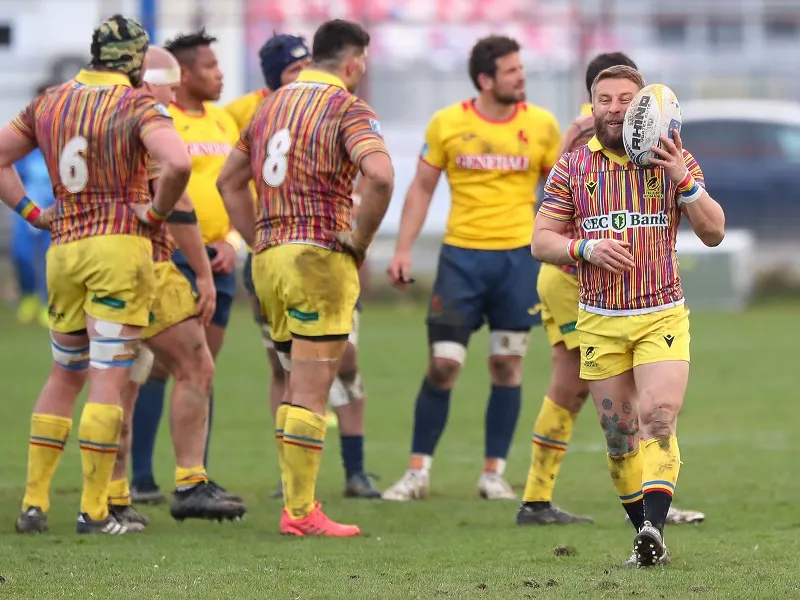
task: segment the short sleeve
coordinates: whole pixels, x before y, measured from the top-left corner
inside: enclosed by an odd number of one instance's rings
[[[10,127],[15,133],[34,145],[37,145],[35,126],[35,110],[38,99],[35,99],[10,122]]]
[[[445,168],[447,164],[447,157],[444,150],[441,132],[441,121],[442,117],[441,113],[436,113],[429,123],[425,133],[425,140],[420,155],[420,159],[432,166],[440,170]]]
[[[381,132],[380,124],[373,110],[365,103],[359,99],[354,102],[346,111],[339,130],[344,148],[354,165],[358,165],[363,158],[372,152],[383,152],[388,154]]]
[[[251,129],[252,125],[248,124],[242,131],[235,145],[236,149],[250,156],[251,148]]]
[[[551,170],[544,187],[543,198],[538,214],[545,217],[560,221],[569,221],[574,217],[575,207],[570,186],[569,165],[569,155],[564,153]]]
[[[555,165],[560,155],[561,141],[561,134],[559,125],[555,117],[552,113],[547,113],[546,121],[545,125],[547,133],[543,159],[542,160],[542,166],[544,170],[549,170]]]
[[[147,95],[140,95],[134,102],[134,111],[136,126],[140,139],[144,140],[149,135],[156,130],[167,127],[174,128],[173,119],[165,106],[156,102],[154,97]]]

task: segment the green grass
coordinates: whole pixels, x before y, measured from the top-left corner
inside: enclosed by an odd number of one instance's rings
[[[478,335],[452,403],[449,426],[440,445],[433,471],[432,496],[427,502],[400,504],[344,500],[336,431],[331,431],[317,491],[331,516],[360,524],[365,534],[360,540],[284,539],[277,534],[280,505],[267,497],[278,477],[266,398],[268,376],[258,335],[245,312],[236,313],[218,369],[216,414],[211,464],[214,478],[247,498],[249,513],[242,523],[173,522],[164,506],[148,509],[153,525],[139,536],[79,538],[74,532],[80,485],[80,462],[73,435],[55,480],[49,534],[31,537],[15,535],[13,527],[25,481],[29,413],[50,364],[47,335],[35,327],[19,327],[8,313],[0,315],[0,448],[3,458],[0,498],[0,598],[273,598],[277,599],[514,598],[560,599],[581,598],[800,598],[799,442],[800,404],[796,383],[798,311],[796,304],[734,315],[693,314],[693,373],[679,429],[683,464],[675,503],[707,512],[703,526],[677,526],[667,530],[674,563],[666,569],[630,571],[615,567],[629,555],[633,532],[625,524],[606,470],[602,439],[590,406],[580,418],[556,491],[556,501],[568,509],[595,516],[595,526],[519,528],[514,525],[515,503],[477,500],[474,487],[482,464],[483,416],[488,386],[485,366],[486,336]],[[420,309],[368,307],[362,326],[362,367],[369,396],[367,462],[386,486],[402,474],[407,456],[414,399],[425,364],[425,336]],[[534,334],[527,361],[524,410],[506,473],[513,484],[524,484],[530,453],[529,433],[547,384],[549,355],[542,332]],[[157,450],[157,479],[169,489],[174,466],[166,426],[162,428]],[[554,556],[556,546],[572,546],[578,552],[572,557]]]

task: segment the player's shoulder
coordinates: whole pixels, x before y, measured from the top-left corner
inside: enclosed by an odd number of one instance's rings
[[[436,122],[446,124],[462,121],[471,117],[474,112],[472,108],[472,100],[468,100],[452,104],[442,108],[435,112],[431,118],[431,122]]]
[[[519,106],[518,118],[522,119],[535,126],[544,124],[557,126],[558,122],[556,116],[551,111],[533,103],[523,102]]]

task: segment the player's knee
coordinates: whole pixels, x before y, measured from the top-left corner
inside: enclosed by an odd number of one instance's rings
[[[436,387],[448,389],[454,385],[461,368],[462,363],[454,359],[441,357],[433,356],[428,367],[427,378],[431,384]]]
[[[195,383],[198,387],[204,390],[210,389],[211,383],[213,379],[215,368],[213,359],[207,346],[202,338],[197,338],[186,344],[183,350],[180,354],[180,359],[176,362],[173,374],[177,381],[191,382]]]
[[[490,376],[493,384],[497,386],[508,387],[515,387],[521,385],[522,379],[522,358],[519,356],[498,356],[494,355],[489,357],[489,366]]]
[[[658,437],[673,435],[675,430],[675,425],[678,411],[666,406],[660,405],[649,408],[646,402],[640,402],[640,420],[643,436],[647,439]]]

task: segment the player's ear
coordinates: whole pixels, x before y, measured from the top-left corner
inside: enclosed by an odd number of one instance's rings
[[[487,74],[483,73],[478,75],[478,81],[481,91],[487,91],[492,89],[494,84],[493,78]]]

